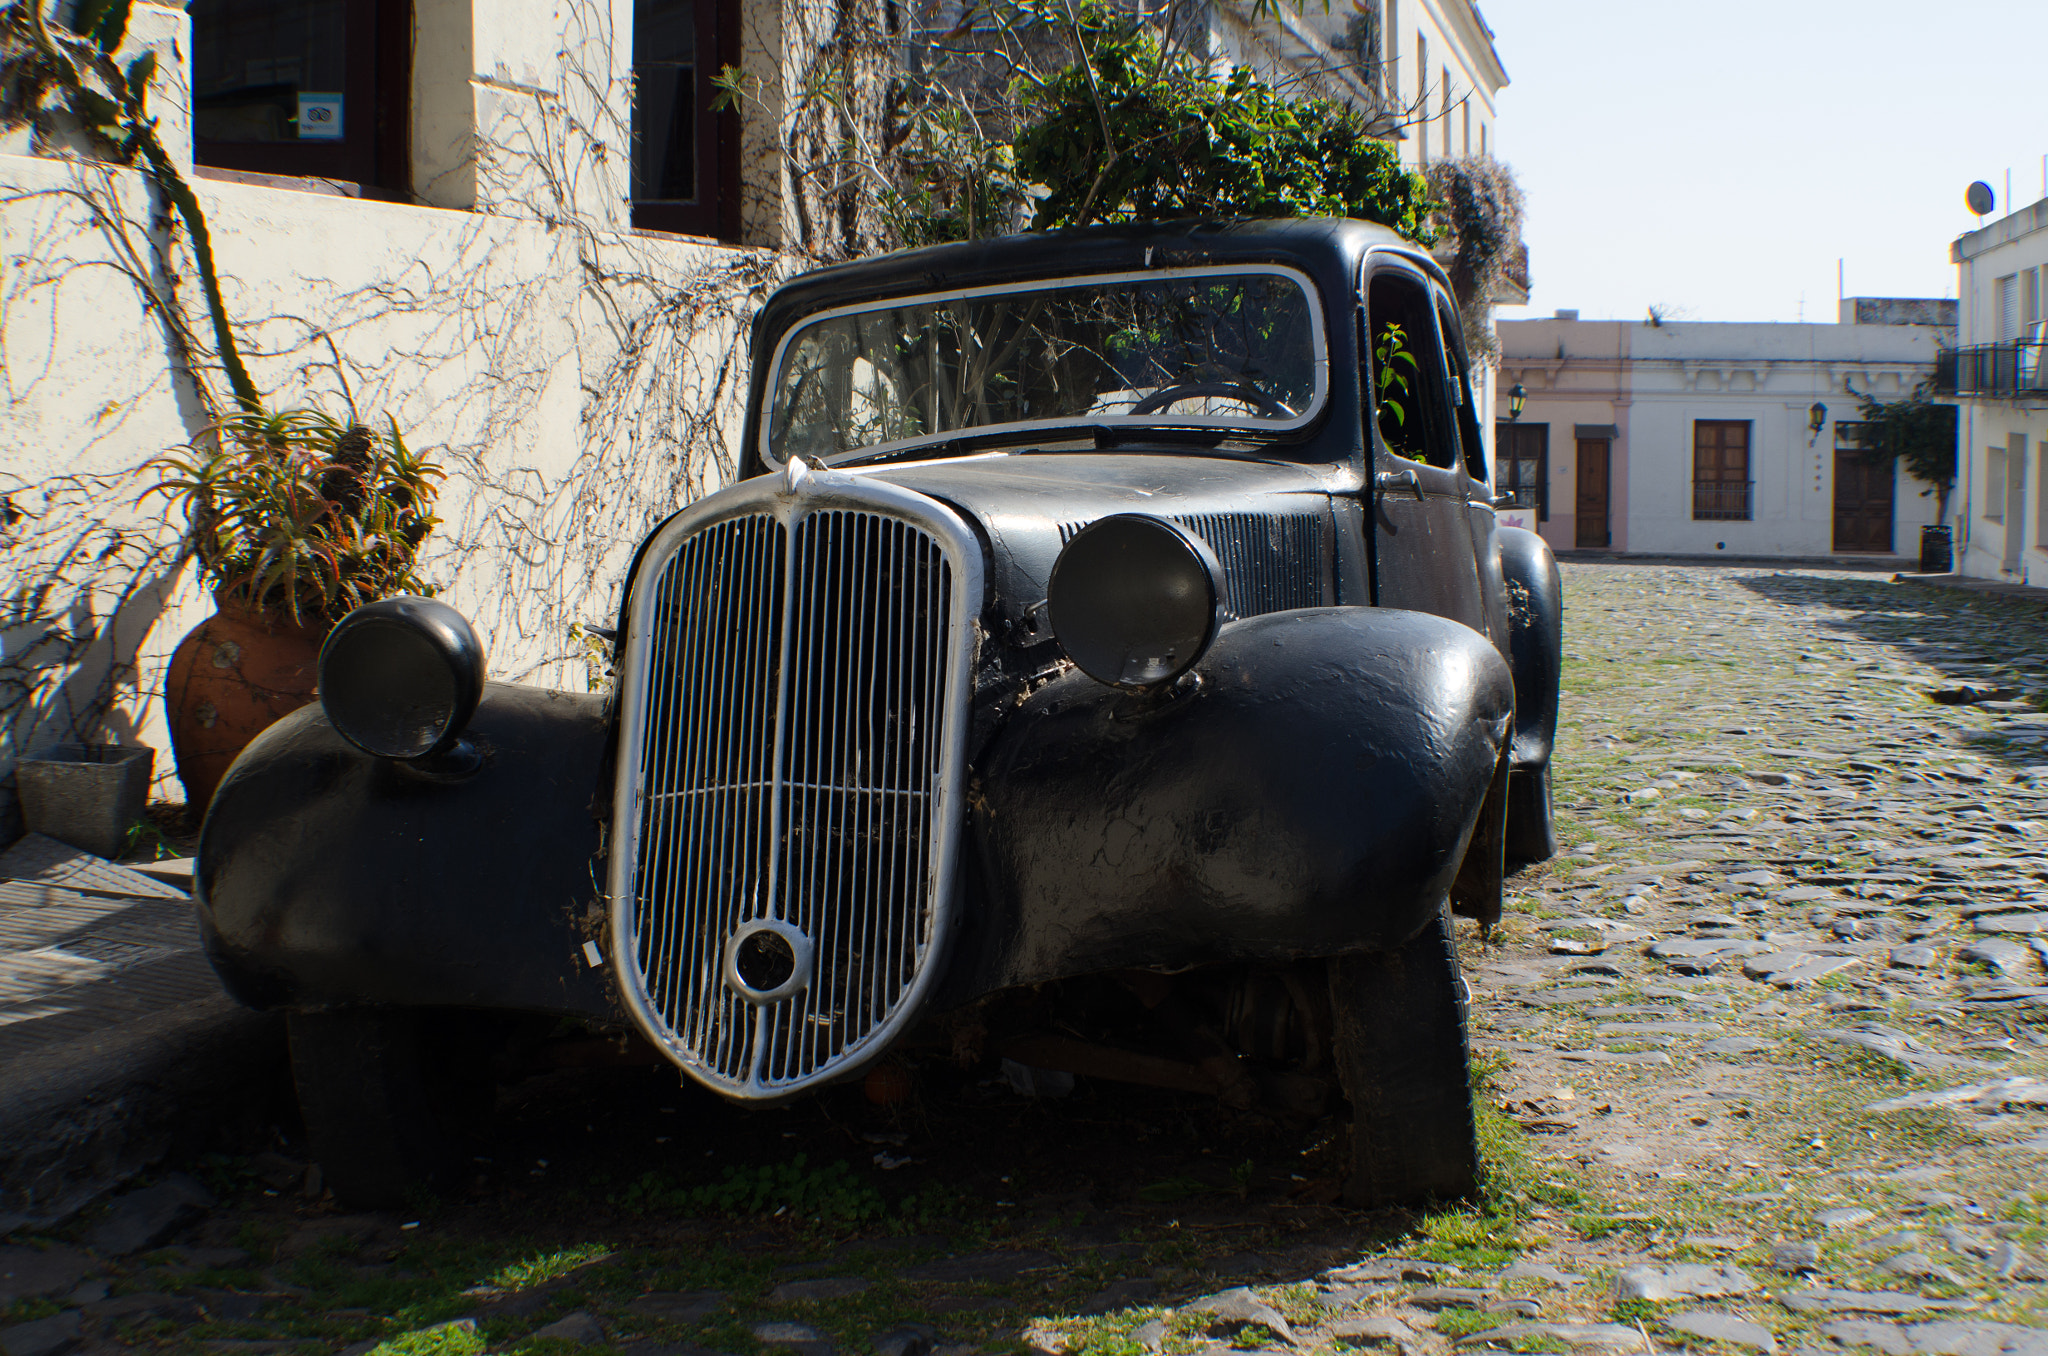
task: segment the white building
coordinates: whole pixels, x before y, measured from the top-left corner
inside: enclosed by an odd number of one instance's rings
[[[1958,570],[1976,577],[2048,586],[2048,368],[2042,363],[2048,320],[2041,289],[2048,284],[2048,198],[1958,238],[1950,252],[1958,267],[1961,308],[1959,352],[1944,361],[1939,387],[1955,396],[1959,409],[1960,460],[1957,484]]]
[[[1495,35],[1472,0],[1364,0],[1348,5],[1273,6],[1269,16],[1256,16],[1250,0],[1222,0],[1210,8],[1215,55],[1231,63],[1248,65],[1274,83],[1344,100],[1374,116],[1378,126],[1397,141],[1404,163],[1420,168],[1433,160],[1493,154],[1497,93],[1510,82],[1493,43]]]
[[[746,378],[745,327],[787,256],[832,227],[807,214],[781,149],[796,132],[796,107],[835,23],[880,24],[881,4],[855,0],[190,0],[136,0],[117,64],[156,53],[148,105],[169,158],[190,182],[209,222],[225,300],[266,403],[399,424],[410,444],[449,470],[424,570],[485,635],[495,676],[582,687],[590,652],[573,627],[611,618],[624,565],[651,523],[729,476]],[[189,243],[139,170],[106,164],[48,116],[0,136],[0,390],[0,843],[9,838],[13,760],[55,739],[140,742],[168,749],[156,694],[169,651],[211,608],[160,501],[145,501],[148,459],[196,439],[229,406]],[[737,110],[718,110],[711,76],[726,63],[745,67],[749,94]],[[163,755],[159,790],[179,796]]]
[[[1935,520],[1936,502],[1924,486],[1892,467],[1872,468],[1853,444],[1859,394],[1898,400],[1933,374],[1942,327],[1924,323],[1853,323],[1860,303],[1865,318],[1895,317],[1901,310],[1863,299],[1844,302],[1845,324],[1713,324],[1583,321],[1569,311],[1549,320],[1501,321],[1495,408],[1506,410],[1515,385],[1527,392],[1523,414],[1495,425],[1500,484],[1520,497],[1502,519],[1539,531],[1556,549],[1698,556],[1906,555],[1917,551],[1917,527]],[[1924,307],[1906,316],[1932,318]]]

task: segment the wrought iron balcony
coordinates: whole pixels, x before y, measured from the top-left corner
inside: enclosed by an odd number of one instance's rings
[[[2048,399],[2048,340],[2017,340],[1939,352],[1935,361],[1934,390],[1940,395],[1976,395],[2004,399]]]
[[[1751,504],[1753,481],[1736,482],[1723,480],[1705,481],[1696,480],[1693,485],[1693,520],[1748,520],[1752,517]]]

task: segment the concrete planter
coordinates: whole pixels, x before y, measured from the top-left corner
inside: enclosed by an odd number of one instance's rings
[[[146,746],[57,744],[16,763],[17,784],[27,828],[103,857],[119,858],[127,843],[129,830],[143,815],[153,771],[154,751]]]

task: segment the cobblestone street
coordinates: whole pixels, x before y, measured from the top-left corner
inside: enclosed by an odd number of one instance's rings
[[[1582,1256],[1610,1267],[1641,1253],[1757,1270],[1672,1295],[1748,1296],[1709,1307],[1772,1325],[1795,1313],[1836,1341],[1886,1350],[1956,1350],[1951,1311],[2045,1320],[2038,1247],[2048,1152],[2048,754],[2048,631],[2039,608],[1852,574],[1758,569],[1567,565],[1566,709],[1559,803],[1568,851],[1517,880],[1504,946],[1476,964],[1478,1047],[1504,1055],[1507,1110],[1540,1138],[1542,1160],[1584,1173],[1614,1206],[1614,1233]]]
[[[189,1153],[60,1229],[0,1243],[0,1344],[6,1356],[119,1351],[425,1353],[624,1351],[946,1356],[1029,1351],[1094,1356],[1386,1347],[1413,1356],[1477,1349],[1651,1353],[1673,1350],[2048,1356],[2048,710],[2048,614],[2040,606],[1844,570],[1567,563],[1566,664],[1556,789],[1564,853],[1511,879],[1507,918],[1491,939],[1461,924],[1492,1179],[1483,1203],[1437,1213],[1364,1215],[1327,1205],[1337,1124],[1263,1120],[1196,1097],[1087,1082],[1062,1099],[1025,1098],[1000,1081],[924,1079],[906,1106],[872,1107],[855,1088],[775,1111],[737,1114],[647,1068],[585,1069],[537,1077],[501,1093],[467,1193],[392,1216],[344,1213],[320,1192],[279,1093],[246,1117],[248,1136]]]

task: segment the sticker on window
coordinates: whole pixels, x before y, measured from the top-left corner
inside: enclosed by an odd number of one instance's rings
[[[342,93],[299,93],[298,98],[298,137],[303,140],[311,139],[330,140],[343,138],[343,119],[344,97]]]

